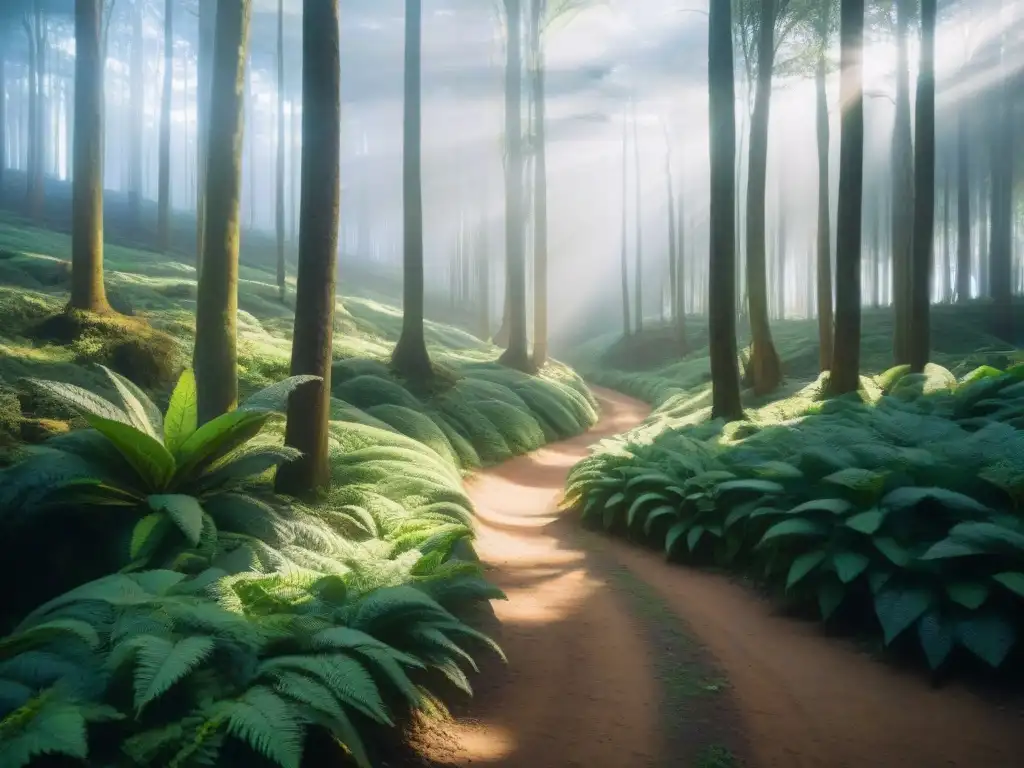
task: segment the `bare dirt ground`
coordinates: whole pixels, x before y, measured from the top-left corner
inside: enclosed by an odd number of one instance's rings
[[[555,511],[567,472],[595,441],[631,428],[648,414],[646,405],[601,389],[602,421],[585,436],[551,446],[478,475],[468,484],[479,518],[478,552],[510,599],[495,606],[508,668],[486,668],[466,717],[419,734],[417,748],[434,765],[608,768],[642,768],[650,766],[793,768],[1019,768],[1024,767],[1024,717],[1016,707],[1000,707],[954,685],[933,689],[919,673],[904,673],[871,659],[843,640],[825,637],[815,625],[779,616],[766,601],[727,578],[665,563],[657,554],[580,530],[576,521]]]

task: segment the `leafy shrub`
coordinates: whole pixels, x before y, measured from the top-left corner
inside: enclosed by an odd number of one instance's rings
[[[921,385],[922,380],[892,375],[888,385],[893,393],[872,404],[846,397],[820,403],[800,392],[803,412],[773,422],[755,410],[747,422],[679,424],[664,416],[605,444],[571,472],[565,502],[579,507],[585,522],[661,547],[669,557],[739,569],[786,592],[796,604],[810,607],[825,621],[842,612],[849,621],[879,633],[886,644],[917,642],[931,668],[943,666],[958,646],[994,668],[1003,665],[1024,640],[1024,520],[1018,511],[1024,498],[1024,435],[1007,422],[1017,418],[1015,372],[970,376],[951,393],[948,372],[932,370],[925,377],[941,386]]]

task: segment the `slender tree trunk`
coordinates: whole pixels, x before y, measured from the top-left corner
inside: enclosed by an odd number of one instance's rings
[[[836,305],[834,355],[829,384],[830,394],[839,395],[858,391],[861,341],[861,248],[864,136],[863,51],[865,0],[841,0],[841,57],[840,102],[843,106],[841,127],[839,205],[837,222]]]
[[[291,366],[292,375],[318,375],[322,380],[308,386],[302,394],[290,399],[287,416],[286,443],[304,452],[301,459],[278,469],[277,490],[302,495],[329,486],[328,441],[339,222],[341,145],[340,54],[338,0],[303,0],[303,37],[302,198],[296,307]]]
[[[528,347],[526,313],[526,275],[524,249],[524,231],[522,211],[522,187],[521,48],[521,28],[522,18],[520,0],[504,0],[508,32],[507,43],[505,125],[507,152],[507,165],[505,174],[506,190],[506,255],[508,280],[509,332],[508,346],[499,361],[512,368],[528,371],[531,366]]]
[[[206,198],[208,154],[208,133],[206,127],[209,123],[211,108],[210,102],[212,89],[216,16],[216,4],[199,2],[199,45],[197,57],[197,235],[196,261],[197,273],[201,272],[201,261],[204,250],[204,226],[206,211]]]
[[[635,97],[632,103],[633,133],[634,167],[635,195],[635,230],[636,243],[635,300],[636,332],[643,332],[643,272],[642,229],[642,201],[640,160],[637,119]]]
[[[730,420],[742,419],[736,337],[735,274],[736,231],[735,227],[736,187],[735,172],[736,148],[734,61],[732,46],[731,0],[709,0],[709,97],[711,178],[709,287],[708,291],[710,355],[712,382],[712,417]]]
[[[292,162],[291,185],[291,203],[292,241],[297,243],[299,236],[299,223],[300,191],[299,186],[301,161],[300,157],[301,143],[301,133],[298,104],[296,98],[291,101],[292,111],[291,115],[292,137],[290,146]]]
[[[830,193],[829,154],[830,135],[826,86],[826,62],[823,54],[817,64],[816,76],[818,175],[817,245],[816,271],[819,344],[819,371],[831,370],[833,352],[832,346],[833,334],[831,256]]]
[[[130,91],[128,108],[130,113],[129,123],[128,152],[129,175],[128,192],[129,209],[133,225],[137,228],[141,223],[142,174],[142,149],[145,81],[144,62],[143,2],[136,0],[131,11],[131,23],[132,33],[131,42],[129,87]]]
[[[934,68],[936,13],[936,0],[922,0],[921,9],[922,32],[921,39],[921,58],[917,85],[916,116],[914,222],[910,320],[909,361],[912,371],[922,372],[928,361],[930,350],[930,306],[934,241],[935,195],[935,75]],[[1008,291],[1010,275],[1006,273]]]
[[[38,115],[38,53],[36,47],[36,36],[32,24],[25,20],[28,44],[28,61],[27,84],[28,95],[27,108],[27,133],[25,138],[26,152],[26,207],[31,217],[35,196],[35,177],[36,158],[39,149],[38,144],[35,140]]]
[[[488,234],[486,218],[481,222],[478,240],[478,303],[480,334],[480,338],[486,341],[490,338],[490,286]]]
[[[962,101],[959,106],[960,111],[957,118],[957,246],[956,285],[956,300],[961,303],[969,300],[971,296],[971,228],[970,173],[967,116],[968,103]]]
[[[939,285],[940,301],[951,302],[952,290],[951,284],[952,276],[951,233],[951,213],[952,179],[951,165],[948,158],[949,152],[944,164],[943,185],[943,258],[941,280]]]
[[[627,196],[628,174],[628,122],[624,112],[623,117],[622,166],[622,210],[621,233],[621,267],[623,322],[624,336],[631,336],[631,321],[628,270],[628,200]]]
[[[912,156],[913,148],[911,122],[908,49],[909,0],[897,0],[897,39],[896,106],[892,152],[893,191],[892,200],[892,240],[891,247],[894,318],[894,357],[897,364],[909,363],[909,340],[911,293],[914,175]]]
[[[277,257],[277,281],[280,299],[283,303],[286,296],[285,231],[285,106],[284,26],[284,0],[278,0],[277,59],[278,77],[276,178],[276,207],[275,214]]]
[[[424,276],[421,159],[421,57],[422,13],[421,0],[406,0],[404,98],[403,148],[404,276],[402,332],[392,355],[392,364],[399,374],[412,383],[421,386],[432,377],[432,365],[427,351],[424,328]]]
[[[544,52],[541,25],[543,21],[544,0],[533,0],[534,69],[533,74],[533,94],[535,105],[534,151],[535,155],[534,228],[534,335],[533,364],[537,369],[546,363],[548,352],[548,223],[547,194],[545,73]]]
[[[762,0],[758,38],[758,69],[754,108],[751,120],[747,193],[747,236],[746,265],[748,301],[752,341],[748,373],[750,383],[757,394],[765,394],[777,388],[782,378],[781,363],[772,339],[768,311],[766,260],[766,186],[770,105],[775,47],[774,32],[778,0]]]
[[[75,111],[77,125],[75,133],[72,217],[72,271],[70,308],[100,312],[109,311],[103,280],[103,120],[104,102],[103,83],[104,61],[101,45],[103,0],[75,0],[75,77],[77,81]]]
[[[680,290],[679,270],[680,264],[676,226],[676,206],[672,175],[672,163],[671,146],[666,132],[666,158],[665,165],[668,227],[668,246],[669,288],[671,317],[680,339],[685,342],[686,335],[685,326],[685,316],[682,310],[682,294]]]
[[[161,104],[159,150],[158,206],[157,240],[158,248],[165,253],[170,247],[170,117],[172,101],[173,66],[173,12],[174,0],[165,0],[164,21],[164,66]]]
[[[8,139],[7,122],[7,92],[6,61],[5,51],[0,48],[0,203],[2,203],[4,195],[4,186],[8,161],[7,143]]]
[[[686,297],[688,292],[692,294],[690,306],[695,315],[698,311],[696,298],[697,290],[696,272],[691,276],[688,284],[687,279],[689,272],[686,251],[685,182],[685,176],[680,182],[679,189],[676,198],[677,241],[676,246],[676,291],[677,295],[681,338],[686,343],[685,326],[686,322],[687,306]]]
[[[207,202],[201,275],[199,280],[194,361],[197,383],[198,418],[204,423],[237,406],[237,301],[242,147],[244,132],[244,116],[241,95],[245,77],[251,0],[219,0],[217,7],[215,48],[208,131]]]
[[[1015,342],[1014,313],[1012,304],[1013,282],[1013,210],[1014,170],[1013,165],[1014,151],[1012,95],[1008,76],[1004,75],[1004,80],[996,90],[992,111],[990,148],[992,185],[991,200],[989,267],[991,294],[994,301],[992,330],[994,335],[1008,342]],[[932,3],[936,0],[925,0]]]

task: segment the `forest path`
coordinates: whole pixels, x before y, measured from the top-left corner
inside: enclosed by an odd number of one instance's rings
[[[478,513],[477,551],[510,601],[495,603],[499,639],[509,659],[508,668],[488,665],[484,675],[472,678],[478,689],[468,714],[450,725],[421,734],[417,746],[434,765],[611,768],[679,767],[686,768],[895,768],[1019,768],[1024,765],[1024,717],[1013,707],[998,707],[953,684],[934,690],[920,674],[898,671],[863,654],[846,641],[825,637],[816,625],[779,616],[766,601],[724,577],[666,563],[657,554],[581,529],[574,517],[556,511],[567,472],[597,440],[631,429],[650,412],[644,404],[608,390],[596,390],[603,418],[590,432],[481,473],[467,484]]]

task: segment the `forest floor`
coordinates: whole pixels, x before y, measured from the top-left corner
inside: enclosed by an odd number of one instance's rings
[[[650,411],[644,404],[608,390],[595,390],[602,408],[602,421],[586,435],[550,446],[475,476],[467,486],[478,513],[478,552],[510,599],[495,606],[509,666],[483,675],[474,701],[452,723],[425,726],[416,734],[414,747],[433,765],[619,768],[649,766],[793,768],[933,767],[1008,768],[1024,765],[1021,702],[993,701],[953,683],[934,688],[922,674],[902,671],[868,656],[850,641],[827,637],[816,626],[779,615],[766,600],[726,577],[666,563],[660,555],[579,528],[577,521],[555,511],[567,473],[594,442],[637,425]]]

